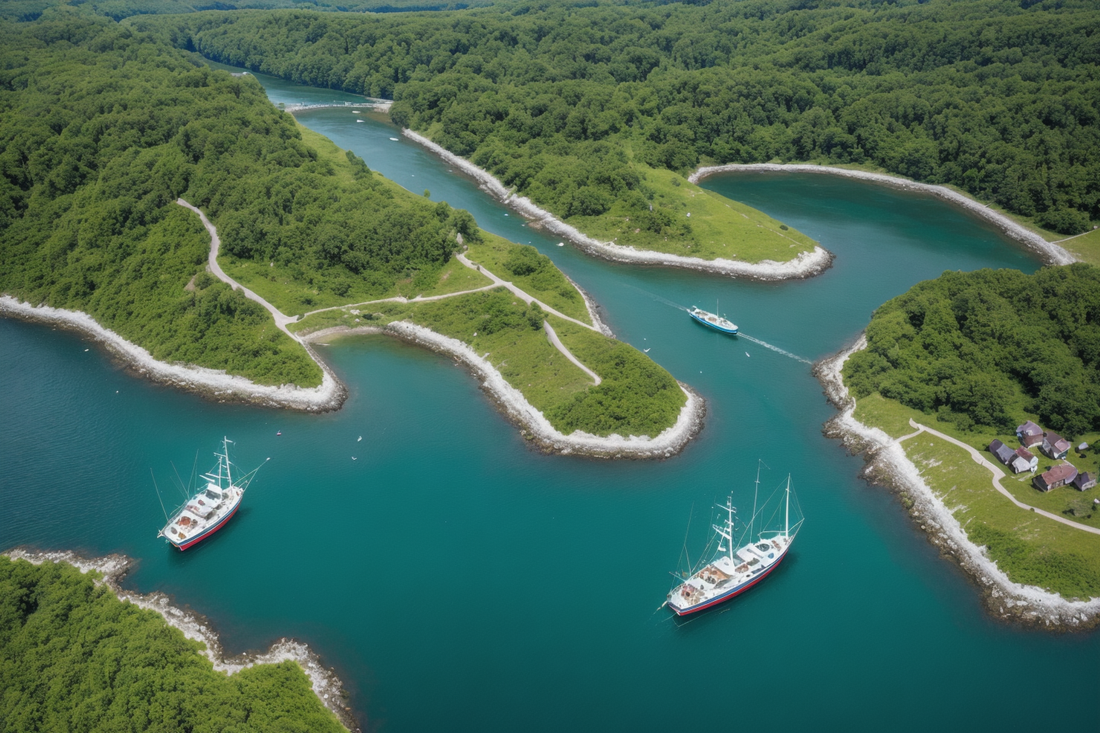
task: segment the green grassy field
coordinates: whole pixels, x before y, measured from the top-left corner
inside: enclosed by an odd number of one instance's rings
[[[511,242],[501,237],[482,231],[481,242],[469,244],[466,256],[470,261],[483,266],[495,275],[514,284],[525,292],[564,314],[588,324],[592,323],[582,296],[546,256],[539,254],[528,246],[525,252],[516,252],[526,247]],[[527,254],[520,262],[536,269],[526,274],[517,274],[508,265],[517,254]]]
[[[937,437],[925,433],[903,442],[903,447],[932,490],[943,499],[974,543],[987,546],[990,557],[1016,582],[1042,587],[1070,598],[1100,596],[1100,536],[1072,528],[1014,506],[991,485],[992,472],[974,462],[966,451]],[[854,417],[865,424],[878,427],[896,438],[913,432],[908,418],[940,431],[984,451],[995,436],[1011,446],[1019,445],[1014,436],[961,433],[956,426],[873,394],[858,401]],[[1083,493],[1068,487],[1045,493],[1038,491],[1029,483],[1034,474],[1009,475],[1001,483],[1020,501],[1090,526],[1100,527],[1100,512],[1093,511],[1092,499],[1099,495],[1096,488]],[[1096,471],[1096,453],[1087,453],[1084,459],[1071,452],[1071,461],[1080,468]],[[1055,462],[1040,454],[1040,471]],[[1073,514],[1074,504],[1085,507],[1082,515]]]
[[[1076,256],[1082,261],[1093,264],[1100,265],[1100,229],[1095,229],[1088,233],[1071,239],[1062,243],[1061,246]]]
[[[528,305],[502,287],[427,303],[382,303],[362,309],[350,308],[316,313],[290,327],[304,334],[332,327],[382,326],[395,321],[408,320],[468,344],[475,352],[488,360],[555,428],[566,435],[578,430],[597,435],[656,435],[675,423],[686,400],[674,377],[635,348]],[[543,320],[549,321],[567,348],[604,380],[599,386],[551,345],[541,325]]]
[[[573,216],[569,222],[585,233],[597,239],[654,251],[706,259],[732,259],[753,263],[768,260],[784,262],[813,249],[816,243],[810,238],[755,209],[690,183],[682,176],[671,171],[654,169],[636,162],[634,166],[644,177],[646,185],[654,191],[654,201],[674,212],[677,218],[668,229],[684,227],[691,231],[656,233],[648,231],[631,220],[630,216],[613,208],[605,214],[592,217]]]

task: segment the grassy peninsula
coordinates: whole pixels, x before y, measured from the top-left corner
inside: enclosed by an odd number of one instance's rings
[[[215,671],[198,642],[189,640],[157,613],[118,599],[109,588],[95,584],[92,577],[65,563],[33,564],[0,556],[0,677],[4,688],[0,698],[0,726],[11,731],[202,731],[311,731],[339,733],[346,730],[313,692],[308,678],[296,663],[260,664],[231,675]]]
[[[1053,460],[1034,447],[1039,473],[1063,462],[1095,475],[1100,467],[1100,352],[1100,267],[1080,264],[1067,267],[1045,268],[1030,276],[1011,270],[947,273],[935,280],[923,282],[877,309],[867,330],[867,348],[852,355],[844,367],[844,382],[857,401],[854,418],[898,438],[914,433],[910,419],[964,442],[1000,465],[987,449],[995,438],[1014,449],[1020,445],[1014,429],[1028,419],[1067,438],[1073,446],[1065,460]],[[1067,526],[1013,505],[991,485],[991,471],[976,464],[965,450],[928,432],[904,440],[902,446],[933,491],[944,500],[975,545],[986,546],[988,556],[1015,581],[1048,589],[1070,599],[1100,596],[1100,535]],[[1031,483],[1037,472],[1015,474],[1007,466],[1001,483],[1016,500],[1089,527],[1100,528],[1096,487],[1082,492],[1069,485],[1041,493]],[[1075,449],[1082,441],[1091,446],[1083,452]]]

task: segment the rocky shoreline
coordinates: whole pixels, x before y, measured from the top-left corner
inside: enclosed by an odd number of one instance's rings
[[[324,412],[340,409],[347,396],[347,390],[325,363],[306,345],[307,351],[323,371],[323,382],[318,388],[302,388],[292,384],[276,386],[261,385],[239,376],[229,375],[223,371],[188,365],[167,363],[156,359],[146,350],[101,325],[86,313],[43,306],[33,306],[6,295],[0,295],[0,314],[34,322],[44,323],[76,331],[94,339],[134,372],[157,382],[193,392],[218,402],[241,402],[270,407],[285,408],[309,412]]]
[[[685,384],[679,383],[687,398],[676,423],[655,437],[641,436],[596,436],[579,431],[566,435],[556,430],[542,414],[486,360],[479,356],[465,343],[409,322],[395,322],[383,327],[372,326],[351,328],[342,326],[320,330],[303,336],[303,340],[317,342],[329,337],[347,335],[387,334],[449,356],[466,366],[480,381],[484,390],[503,413],[520,428],[523,436],[548,453],[606,458],[668,458],[679,453],[702,429],[706,412],[705,401]]]
[[[1002,214],[962,194],[943,186],[920,183],[889,175],[820,165],[798,164],[729,164],[719,166],[701,167],[688,177],[689,182],[698,183],[710,176],[723,173],[770,172],[803,173],[825,174],[873,182],[908,191],[927,193],[956,206],[993,224],[1005,234],[1040,255],[1046,264],[1059,265],[1073,264],[1077,258],[1057,244],[1051,243]]]
[[[100,325],[85,313],[23,303],[5,294],[0,299],[0,315],[67,328],[91,337],[104,346],[130,370],[154,381],[195,393],[218,402],[237,402],[312,412],[339,410],[347,396],[347,389],[310,345],[330,335],[384,333],[453,357],[468,367],[482,383],[486,392],[508,418],[520,427],[522,434],[546,452],[609,458],[667,458],[679,453],[704,426],[705,401],[687,386],[679,383],[688,398],[675,425],[653,438],[645,436],[595,436],[579,431],[567,436],[554,429],[546,418],[486,360],[482,359],[466,344],[412,323],[400,322],[383,327],[330,328],[297,337],[324,372],[323,384],[317,388],[305,389],[294,385],[266,386],[217,370],[158,361],[148,351]],[[593,320],[603,333],[611,333],[598,317],[591,301],[585,296]]]
[[[428,149],[478,182],[481,189],[492,195],[532,222],[532,226],[544,229],[571,242],[589,254],[614,262],[676,267],[741,278],[763,281],[773,281],[808,278],[821,273],[832,265],[833,255],[819,245],[788,262],[763,261],[756,264],[725,259],[708,260],[646,250],[599,241],[581,232],[535,204],[528,198],[515,195],[490,173],[411,130],[405,128],[402,135]]]
[[[118,553],[99,558],[85,558],[72,552],[35,552],[20,547],[3,554],[13,559],[22,559],[37,565],[47,562],[67,562],[84,573],[98,571],[103,577],[95,582],[107,587],[121,600],[127,601],[139,607],[159,613],[169,625],[179,629],[185,637],[206,644],[203,653],[212,663],[216,670],[232,674],[257,664],[275,664],[285,661],[294,661],[300,666],[310,680],[314,692],[326,707],[331,710],[349,731],[359,731],[358,725],[349,706],[342,704],[347,696],[342,683],[333,670],[324,668],[319,656],[304,643],[288,638],[279,639],[265,652],[249,652],[231,657],[225,656],[220,640],[210,621],[199,614],[173,605],[169,597],[159,592],[143,594],[123,589],[119,583],[135,563],[132,559]]]
[[[1057,630],[1086,630],[1100,625],[1100,597],[1084,601],[1070,601],[1042,589],[1013,582],[985,553],[985,548],[974,544],[948,508],[926,483],[899,443],[880,429],[867,426],[854,419],[855,402],[843,383],[841,369],[850,355],[866,347],[866,339],[862,335],[857,342],[839,353],[818,362],[813,369],[827,397],[841,412],[826,423],[823,432],[828,437],[838,439],[850,453],[863,455],[865,463],[863,478],[871,483],[895,490],[914,520],[943,554],[957,563],[979,587],[987,610],[994,617],[1026,626]]]

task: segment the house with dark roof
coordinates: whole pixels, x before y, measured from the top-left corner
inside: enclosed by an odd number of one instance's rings
[[[1060,464],[1053,467],[1049,470],[1034,478],[1033,483],[1038,490],[1046,492],[1065,485],[1073,481],[1077,474],[1077,469],[1070,464]]]
[[[1084,491],[1097,485],[1097,478],[1096,474],[1088,472],[1081,472],[1071,481],[1071,485],[1081,491]]]
[[[1023,446],[1028,447],[1041,443],[1044,432],[1041,427],[1031,421],[1027,421],[1016,428],[1016,434]]]
[[[1028,472],[1037,470],[1038,464],[1038,457],[1025,448],[1021,446],[1014,451],[1013,457],[1007,465],[1012,469],[1014,473]]]
[[[1054,459],[1058,460],[1066,458],[1068,452],[1071,447],[1071,443],[1052,431],[1048,431],[1043,434],[1041,449],[1045,454]]]
[[[1000,440],[994,439],[989,446],[989,451],[1003,464],[1008,464],[1015,455],[1014,450],[1007,446]]]

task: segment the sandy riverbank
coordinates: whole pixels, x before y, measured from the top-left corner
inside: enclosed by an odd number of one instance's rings
[[[742,278],[766,281],[808,278],[829,268],[833,259],[832,254],[819,246],[787,262],[763,261],[756,264],[725,259],[708,260],[633,248],[596,240],[564,222],[526,198],[515,195],[490,173],[445,149],[422,135],[404,128],[403,135],[423,146],[477,181],[480,187],[519,213],[539,227],[568,240],[589,254],[617,262],[684,268]]]
[[[306,644],[287,638],[279,639],[265,652],[250,652],[231,657],[226,657],[218,635],[208,620],[196,613],[176,607],[165,594],[157,592],[146,595],[123,589],[119,583],[133,565],[133,560],[123,555],[115,554],[99,558],[88,559],[71,552],[34,552],[18,548],[3,554],[13,559],[23,559],[35,564],[50,562],[67,562],[85,573],[91,570],[101,573],[103,577],[96,583],[108,587],[119,598],[141,608],[154,611],[162,615],[168,624],[180,630],[186,638],[201,642],[207,646],[203,653],[213,664],[216,670],[232,674],[256,664],[275,664],[285,661],[294,661],[302,668],[311,682],[313,691],[349,730],[359,730],[349,707],[343,705],[346,695],[342,684],[334,672],[324,667],[319,657]]]
[[[182,364],[171,364],[157,360],[146,350],[101,325],[86,313],[43,306],[33,306],[6,295],[0,295],[0,314],[75,330],[92,338],[103,345],[129,368],[150,379],[224,402],[234,401],[313,412],[331,411],[339,408],[346,398],[347,391],[328,367],[307,347],[311,356],[323,370],[323,384],[314,388],[302,388],[295,385],[270,386],[257,384],[245,378],[228,374],[223,371]]]
[[[582,455],[605,458],[668,458],[680,452],[703,427],[705,412],[705,401],[684,384],[680,385],[687,398],[676,423],[655,437],[613,435],[605,437],[592,435],[579,431],[566,435],[556,430],[542,414],[486,360],[479,356],[465,343],[408,322],[396,322],[383,327],[337,327],[320,330],[303,336],[304,341],[318,342],[334,336],[364,334],[387,334],[453,357],[468,368],[481,382],[484,389],[507,417],[520,427],[524,437],[534,442],[546,452],[568,455]]]
[[[1040,255],[1047,264],[1060,265],[1070,264],[1077,261],[1073,255],[1058,245],[1051,243],[1002,214],[962,194],[943,186],[920,183],[889,175],[827,166],[800,164],[730,164],[721,166],[701,167],[687,179],[696,184],[710,176],[723,173],[766,172],[805,173],[825,174],[873,182],[905,190],[930,194],[992,223],[1004,233]]]
[[[866,340],[862,336],[856,344],[836,355],[818,362],[814,370],[829,399],[841,412],[825,425],[825,435],[839,439],[852,453],[863,453],[865,460],[864,478],[876,484],[892,488],[911,502],[910,514],[942,552],[956,561],[977,583],[982,591],[986,607],[996,617],[1031,626],[1073,630],[1090,628],[1100,624],[1100,598],[1083,601],[1070,601],[1042,589],[1013,582],[985,553],[984,548],[973,543],[949,509],[926,483],[899,443],[880,429],[866,426],[854,418],[855,403],[842,381],[841,370],[849,355],[866,347]]]

